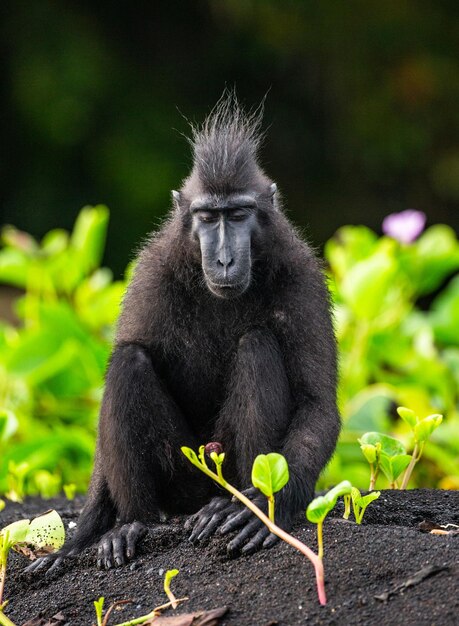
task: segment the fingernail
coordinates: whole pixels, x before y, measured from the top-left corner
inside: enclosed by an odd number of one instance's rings
[[[133,551],[131,549],[127,549],[126,554],[129,559],[133,557]]]
[[[120,557],[116,557],[115,561],[117,566],[121,566],[122,564],[123,563],[121,558]]]

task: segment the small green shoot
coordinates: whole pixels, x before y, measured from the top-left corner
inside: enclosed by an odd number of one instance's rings
[[[94,605],[96,614],[97,626],[102,626],[103,622],[103,615],[104,597],[100,597],[98,600],[94,601]]]
[[[318,550],[318,555],[321,560],[323,557],[323,523],[326,517],[336,504],[338,497],[350,494],[352,487],[351,483],[348,481],[342,481],[323,496],[320,496],[314,499],[308,506],[306,512],[307,519],[311,522],[317,524]]]
[[[171,604],[173,609],[177,608],[178,604],[177,600],[170,587],[171,580],[179,573],[179,569],[174,569],[166,571],[164,579],[164,590]]]
[[[8,470],[7,481],[9,489],[5,496],[11,501],[20,503],[23,501],[25,494],[25,480],[30,468],[29,464],[25,462],[18,464],[11,460],[8,465]]]
[[[63,488],[65,496],[68,500],[72,500],[75,498],[76,492],[76,484],[72,483],[68,484],[63,485]]]
[[[360,525],[362,521],[365,511],[369,504],[380,497],[381,493],[379,491],[370,493],[364,496],[361,495],[360,491],[356,488],[352,486],[351,492],[351,496],[353,508],[354,515],[356,523]]]
[[[224,459],[224,455],[221,444],[214,442],[205,446],[200,446],[198,456],[195,451],[187,447],[182,447],[181,450],[191,463],[213,480],[228,491],[254,513],[268,528],[271,532],[298,550],[310,560],[314,567],[315,571],[318,595],[319,601],[322,605],[326,604],[326,598],[324,580],[324,572],[322,559],[308,547],[297,539],[279,527],[251,500],[224,479],[222,472],[222,466]],[[209,469],[205,457],[206,451],[216,465],[216,473]]]
[[[385,469],[390,470],[397,471],[404,462],[403,458],[407,456],[405,448],[401,442],[394,438],[378,432],[367,432],[358,440],[363,453],[370,466],[370,478],[369,491],[373,490],[380,471],[381,469],[385,474]],[[404,467],[403,468],[399,471],[403,471]],[[383,462],[380,461],[384,458]]]
[[[289,479],[289,473],[288,464],[285,458],[281,454],[275,453],[270,453],[266,455],[262,454],[257,456],[253,464],[252,471],[252,483],[257,488],[268,498],[268,515],[270,520],[274,523],[274,509],[275,503],[274,498],[274,494],[281,490],[287,483]]]
[[[17,521],[3,528],[0,532],[0,607],[2,604],[8,556],[10,549],[20,550],[23,546],[31,545],[36,549],[40,549],[49,553],[59,549],[63,544],[65,540],[65,530],[62,520],[56,511],[52,510],[37,517],[31,521],[27,519]]]
[[[438,428],[442,422],[443,416],[439,414],[433,414],[421,419],[411,410],[405,407],[398,407],[397,411],[399,415],[410,428],[413,434],[415,443],[410,462],[405,472],[400,489],[405,489],[407,486],[416,463],[420,460],[426,443],[436,428]]]

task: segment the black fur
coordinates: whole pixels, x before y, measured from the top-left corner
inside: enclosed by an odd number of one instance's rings
[[[249,488],[252,462],[257,454],[278,451],[286,456],[290,469],[290,482],[277,498],[277,520],[286,527],[294,514],[304,509],[313,495],[315,482],[335,447],[340,425],[336,404],[336,350],[323,272],[311,248],[302,241],[269,191],[272,183],[258,166],[257,157],[259,117],[246,117],[233,99],[223,101],[204,124],[193,132],[194,167],[176,198],[175,208],[159,232],[152,236],[139,255],[135,272],[126,294],[107,378],[101,414],[96,462],[87,504],[79,521],[77,536],[63,551],[75,551],[95,541],[114,526],[116,517],[119,523],[158,521],[161,512],[195,511],[212,497],[214,486],[184,459],[179,448],[219,440],[227,453],[223,473],[240,488]],[[201,265],[199,242],[192,234],[189,207],[191,200],[201,193],[210,193],[217,203],[229,193],[249,190],[257,195],[257,228],[252,241],[252,276],[249,288],[237,298],[227,300],[214,296],[206,286]],[[113,565],[109,533],[99,563]],[[260,529],[254,523],[243,537],[244,541]]]

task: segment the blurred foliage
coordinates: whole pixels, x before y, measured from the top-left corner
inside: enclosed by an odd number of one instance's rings
[[[51,497],[65,486],[75,484],[80,491],[86,488],[94,451],[95,427],[102,390],[104,372],[109,354],[114,325],[125,286],[124,282],[113,280],[110,270],[100,267],[108,221],[108,210],[102,206],[82,209],[71,235],[62,230],[52,230],[39,243],[27,234],[10,227],[3,229],[3,248],[0,253],[0,282],[17,286],[26,292],[17,302],[17,312],[21,322],[19,328],[0,321],[0,493],[6,493],[12,500],[21,500],[25,493],[38,493]]]
[[[344,428],[338,447],[338,452],[323,478],[324,483],[336,483],[344,477],[356,485],[366,487],[366,467],[362,465],[356,439],[369,430],[397,436],[408,447],[413,444],[409,426],[397,417],[396,406],[407,406],[422,418],[434,412],[445,415],[445,422],[434,433],[410,485],[459,488],[459,275],[459,243],[452,229],[445,225],[434,225],[426,230],[415,243],[405,244],[386,236],[380,237],[364,226],[345,226],[326,244],[325,253],[329,268],[330,285],[335,301],[336,330],[340,348],[340,406],[344,421]],[[429,307],[420,308],[419,303],[426,302],[427,295],[432,300]]]
[[[364,226],[345,226],[325,245],[330,285],[335,302],[336,326],[341,356],[340,406],[345,426],[334,458],[321,480],[321,486],[339,483],[344,477],[363,489],[368,485],[368,469],[357,439],[370,430],[397,436],[408,450],[412,440],[409,426],[395,414],[396,405],[410,406],[421,418],[434,412],[445,415],[444,423],[434,432],[410,485],[459,488],[459,280],[459,243],[453,231],[443,224],[428,228],[413,244],[403,244],[388,237],[380,237]],[[62,230],[52,230],[39,242],[12,227],[3,228],[3,247],[0,253],[0,281],[20,288],[24,293],[16,303],[20,325],[0,322],[0,492],[19,502],[28,493],[49,497],[63,489],[71,495],[86,488],[91,469],[98,409],[114,326],[126,281],[114,281],[110,271],[100,267],[108,220],[108,210],[102,206],[82,209],[70,235]],[[419,300],[431,296],[431,307],[419,308]]]
[[[67,2],[5,0],[0,33],[5,85],[0,92],[0,139],[8,156],[1,165],[0,223],[13,223],[39,237],[58,222],[70,229],[72,214],[61,209],[103,199],[114,208],[106,263],[118,273],[136,243],[168,209],[171,189],[179,185],[190,165],[189,148],[180,133],[190,133],[182,114],[193,121],[200,121],[221,95],[225,85],[236,85],[240,97],[249,106],[258,104],[267,91],[265,127],[269,127],[261,158],[287,198],[295,222],[309,230],[314,241],[323,243],[341,223],[364,223],[377,229],[389,205],[397,211],[410,206],[426,211],[430,222],[446,222],[459,230],[459,4],[451,0],[313,2],[306,0],[193,0],[189,2],[113,2],[108,0]]]

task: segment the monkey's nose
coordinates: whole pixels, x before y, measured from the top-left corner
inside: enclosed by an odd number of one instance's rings
[[[234,259],[231,257],[223,256],[223,255],[217,259],[217,264],[222,267],[226,269],[227,269],[233,265],[234,265]]]

